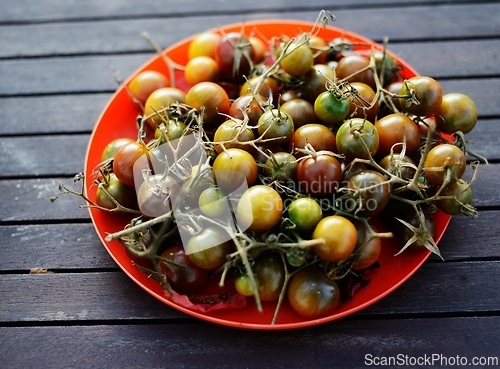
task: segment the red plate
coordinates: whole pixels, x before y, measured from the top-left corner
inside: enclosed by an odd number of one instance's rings
[[[275,303],[264,303],[263,313],[259,313],[250,298],[246,308],[199,313],[176,304],[165,297],[161,285],[141,272],[132,261],[119,241],[106,242],[105,237],[109,234],[123,229],[127,221],[94,209],[90,209],[90,214],[96,230],[104,246],[123,271],[148,293],[168,305],[187,314],[209,322],[235,327],[264,330],[276,330],[298,328],[316,325],[331,321],[356,313],[381,299],[406,281],[423,264],[430,254],[428,250],[416,251],[407,250],[397,257],[393,255],[401,248],[391,240],[384,240],[382,253],[379,259],[381,266],[370,274],[371,280],[368,285],[356,293],[352,299],[322,319],[306,320],[295,313],[286,302],[282,308],[276,324],[270,325],[275,309]],[[115,138],[124,137],[136,138],[136,117],[140,113],[137,107],[132,101],[124,88],[119,88],[111,99],[98,120],[91,137],[87,152],[85,174],[87,178],[91,178],[93,169],[99,164],[102,152],[107,144]],[[265,21],[248,22],[244,24],[245,30],[258,30],[258,34],[268,39],[281,35],[296,36],[299,32],[313,29],[313,23],[291,20],[269,20]],[[339,36],[361,45],[358,49],[382,48],[381,46],[366,38],[335,27],[321,28],[319,35],[330,41]],[[193,38],[188,38],[166,49],[164,53],[177,63],[184,65],[187,60],[188,45]],[[163,60],[158,56],[153,58],[137,70],[125,83],[126,85],[134,75],[144,70],[156,70],[168,73]],[[436,243],[441,239],[451,217],[442,213],[437,213],[435,218],[437,226]],[[406,79],[418,74],[409,65],[395,55],[389,52],[403,67],[402,73]],[[224,32],[241,31],[242,23],[217,28]],[[188,90],[181,72],[176,77],[177,87]],[[96,196],[89,180],[85,188],[91,200]]]

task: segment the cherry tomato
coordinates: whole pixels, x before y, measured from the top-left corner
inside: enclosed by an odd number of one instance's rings
[[[259,119],[257,129],[260,136],[264,139],[273,139],[272,144],[281,145],[288,143],[294,131],[294,122],[289,114],[279,109],[273,108],[275,109],[269,109],[264,112]]]
[[[162,273],[167,279],[174,291],[183,294],[190,294],[195,293],[205,286],[208,279],[208,272],[205,270],[195,265],[186,254],[183,245],[174,245],[165,250],[161,255],[158,264]]]
[[[248,76],[253,66],[254,51],[252,45],[246,36],[239,32],[231,32],[224,35],[219,43],[215,56],[215,60],[217,61],[222,76],[234,80],[242,80],[243,76]]]
[[[214,135],[213,141],[216,152],[220,154],[225,148],[237,148],[253,153],[253,146],[243,143],[245,142],[252,141],[256,138],[251,128],[246,128],[244,124],[241,120],[235,118],[227,120],[218,127]]]
[[[327,65],[323,64],[314,64],[311,68],[303,77],[303,83],[300,88],[301,93],[303,98],[311,103],[314,103],[317,97],[323,92],[327,91],[327,83],[334,81],[336,76],[334,70]]]
[[[401,153],[403,146],[403,141],[405,141],[406,149],[406,154],[409,156],[413,155],[418,149],[420,145],[420,131],[416,123],[406,115],[398,113],[394,113],[381,118],[374,125],[379,137],[379,146],[377,151],[377,155],[382,156],[386,156],[392,152],[397,153]]]
[[[356,271],[368,268],[376,262],[379,258],[382,248],[382,241],[380,237],[374,237],[369,230],[367,226],[360,222],[354,222],[357,230],[357,243],[356,248],[354,252],[355,256],[355,261],[351,268],[352,270]]]
[[[264,185],[254,185],[246,190],[243,194],[237,205],[236,213],[238,222],[241,228],[256,232],[265,232],[271,230],[281,219],[283,208],[283,202],[278,192],[272,188]]]
[[[217,185],[227,194],[229,194],[243,185],[250,186],[256,181],[258,170],[257,165],[252,155],[242,149],[234,148],[229,148],[218,155],[214,161],[212,168]]]
[[[336,144],[338,152],[345,155],[348,160],[356,158],[368,159],[378,151],[379,141],[378,133],[373,124],[370,122],[361,118],[353,118],[345,121],[338,130],[336,136]]]
[[[268,48],[268,47],[265,42],[261,39],[257,37],[253,36],[249,36],[248,40],[251,45],[254,52],[253,57],[253,62],[254,64],[258,64],[264,62]]]
[[[216,218],[221,215],[230,214],[229,206],[226,198],[220,189],[213,187],[208,187],[202,191],[198,199],[198,205],[201,211],[206,215],[212,218]]]
[[[326,63],[327,59],[327,53],[328,47],[327,43],[322,37],[316,36],[312,36],[309,40],[308,44],[309,48],[313,51],[314,59],[314,63],[315,65],[322,64]]]
[[[217,268],[224,264],[227,260],[227,256],[233,249],[234,245],[227,233],[222,228],[214,227],[208,227],[195,234],[188,240],[186,247],[186,252],[189,258],[194,264],[203,269],[212,270]]]
[[[476,125],[478,115],[477,108],[473,100],[469,96],[458,93],[448,93],[443,96],[442,103],[436,118],[437,128],[441,131],[451,133],[458,131],[465,133],[470,132]]]
[[[124,145],[134,141],[135,140],[133,140],[129,138],[117,138],[108,143],[102,153],[102,161],[108,160],[113,158],[120,147],[124,146]]]
[[[274,253],[266,253],[256,258],[252,269],[258,282],[258,290],[259,296],[262,301],[274,301],[278,300],[280,294],[284,284],[285,274],[283,263],[280,256]]]
[[[213,126],[226,118],[222,115],[228,113],[230,104],[229,98],[225,90],[217,84],[213,82],[200,82],[189,89],[186,95],[185,100],[186,104],[196,109],[201,113],[203,108],[203,115],[202,113],[203,120],[207,127]]]
[[[172,103],[184,103],[186,96],[185,92],[177,88],[171,87],[165,87],[156,90],[150,94],[144,105],[144,116],[150,116],[147,122],[152,128],[156,128],[161,122],[169,120],[169,117],[164,114],[162,110],[170,107]]]
[[[302,192],[315,196],[324,196],[334,193],[338,188],[342,179],[342,170],[341,165],[335,157],[327,154],[319,154],[314,156],[308,157],[300,161],[297,170],[297,178],[299,186]]]
[[[220,34],[209,31],[198,34],[198,35],[193,38],[189,45],[188,50],[188,59],[192,59],[199,56],[207,56],[215,59],[216,50],[222,38]]]
[[[436,206],[442,211],[450,215],[456,215],[460,214],[464,212],[464,206],[470,204],[472,200],[472,191],[469,184],[465,180],[459,179],[458,181],[450,183],[439,193],[439,197],[445,197],[440,199],[435,202]]]
[[[297,229],[301,232],[307,232],[312,231],[323,217],[323,213],[321,208],[317,201],[311,198],[307,197],[301,197],[292,201],[288,207],[287,212],[289,219],[295,224]]]
[[[137,199],[135,190],[119,181],[115,174],[112,173],[99,183],[96,193],[96,204],[107,209],[114,209],[118,207],[113,201],[113,199],[122,206],[129,209],[137,209]]]
[[[462,150],[456,146],[451,144],[440,144],[430,150],[424,162],[424,176],[432,183],[438,185],[442,185],[448,172],[450,181],[453,182],[461,178],[466,168],[466,157]]]
[[[350,107],[348,116],[352,118],[364,118],[371,122],[375,120],[379,110],[379,104],[377,100],[377,96],[374,90],[368,85],[364,83],[360,82],[352,82],[349,86],[351,90],[355,90],[355,94],[350,102]]]
[[[332,215],[324,218],[317,224],[313,232],[313,239],[323,239],[325,243],[313,247],[316,253],[321,259],[332,262],[339,262],[349,257],[355,249],[357,241],[357,229],[351,221],[344,217],[336,215]]]
[[[426,76],[414,76],[404,82],[398,94],[406,97],[400,97],[400,103],[402,107],[406,112],[419,116],[429,116],[436,113],[440,109],[442,101],[443,93],[442,87],[437,81],[430,77]],[[414,95],[418,103],[414,101],[409,97]]]
[[[342,97],[337,97],[333,92],[325,91],[320,94],[316,99],[314,103],[314,110],[317,116],[320,120],[326,124],[331,125],[335,125],[340,123],[344,121],[349,114],[350,106],[350,102],[346,99]]]
[[[238,293],[244,296],[250,296],[254,295],[254,291],[252,287],[251,279],[250,279],[249,275],[242,273],[236,277],[235,282],[235,288]],[[259,283],[257,278],[254,278],[257,288],[259,287]]]
[[[191,86],[193,86],[201,82],[216,82],[219,77],[219,68],[217,62],[213,58],[206,56],[198,56],[191,59],[186,63],[184,71],[185,79],[187,83]]]
[[[373,71],[367,68],[370,62],[368,58],[362,55],[355,53],[351,53],[341,58],[338,62],[338,64],[335,70],[337,78],[342,79],[348,78],[347,79],[348,82],[361,82],[366,84],[375,90],[376,86]]]
[[[279,104],[283,104],[288,101],[293,99],[304,98],[303,94],[301,89],[287,89],[280,94],[279,99]],[[314,101],[315,100],[311,101],[314,102]]]
[[[306,43],[292,42],[286,50],[283,51],[287,54],[281,61],[280,65],[283,70],[290,75],[294,77],[299,77],[304,75],[310,70],[313,65],[314,61],[314,56],[312,51]]]
[[[375,60],[376,68],[379,79],[382,85],[386,86],[396,81],[398,77],[398,73],[400,69],[400,67],[397,62],[393,57],[382,51],[376,50],[372,52],[372,55]]]
[[[161,73],[153,70],[149,70],[138,73],[130,82],[129,87],[130,91],[134,97],[143,104],[146,102],[151,93],[158,89],[170,86],[170,82],[168,77]]]
[[[277,180],[280,181],[285,181],[296,178],[296,175],[298,164],[296,157],[287,152],[277,152],[271,154],[264,164],[263,169],[263,174],[271,181]]]
[[[302,126],[311,123],[317,122],[318,119],[314,111],[314,107],[308,100],[297,98],[287,101],[281,105],[280,110],[288,113],[291,117],[294,123],[294,129],[296,130]]]
[[[263,107],[262,109],[261,105],[266,99],[261,95],[254,96],[251,94],[247,94],[238,97],[232,102],[228,113],[229,115],[238,119],[243,120],[246,114],[248,118],[248,126],[256,126],[260,117],[264,112]]]
[[[387,178],[379,172],[372,170],[365,170],[353,175],[348,182],[348,188],[353,191],[355,197],[359,198],[359,203],[357,203],[356,207],[350,206],[357,214],[366,217],[377,215],[386,207],[390,199],[390,185],[387,181]]]
[[[407,181],[411,180],[414,176],[416,172],[416,165],[414,161],[410,157],[406,156],[400,157],[399,154],[394,154],[394,153],[386,156],[380,160],[379,165],[390,173],[397,176],[402,179]]]
[[[137,197],[139,209],[143,215],[150,217],[156,217],[167,213],[173,209],[177,199],[181,192],[181,188],[177,182],[171,177],[160,174],[155,174],[147,177],[137,190]]]
[[[326,315],[339,305],[340,301],[340,289],[337,283],[333,280],[328,279],[320,269],[315,267],[307,267],[300,270],[293,275],[290,280],[287,289],[287,298],[293,310],[306,319],[316,319]]]
[[[155,139],[159,139],[162,144],[167,142],[176,140],[181,138],[185,133],[186,127],[185,123],[174,119],[171,119],[166,122],[164,122],[158,125],[155,131]]]
[[[388,85],[386,88],[390,95],[386,96],[386,99],[391,101],[394,106],[395,110],[399,112],[404,111],[401,105],[400,99],[397,97],[391,97],[394,96],[398,96],[403,85],[403,81],[397,81]],[[391,112],[395,112],[393,108],[390,104],[386,102],[384,106],[388,107]]]
[[[307,144],[311,145],[314,151],[319,151],[324,150],[333,152],[337,152],[336,145],[336,138],[334,133],[327,127],[321,124],[315,123],[311,123],[300,127],[294,132],[290,140],[289,145],[290,151],[294,153],[295,156],[299,158],[305,156],[306,154],[296,150],[299,149],[304,149]]]
[[[141,169],[146,169],[151,167],[151,162],[149,158],[150,154],[147,148],[143,145],[135,141],[128,143],[119,148],[114,157],[113,164],[113,171],[119,180],[126,185],[133,188],[136,185],[135,180],[135,175],[140,176],[140,170],[136,173],[134,173],[134,165],[139,158],[138,166],[141,166]]]
[[[279,94],[279,87],[277,82],[274,78],[270,77],[265,78],[257,92],[256,89],[262,78],[261,76],[255,76],[245,81],[241,86],[239,95],[242,96],[249,94],[254,95],[259,95],[263,96],[263,101],[271,100],[276,102]]]

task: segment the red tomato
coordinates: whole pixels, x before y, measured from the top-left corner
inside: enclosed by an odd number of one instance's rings
[[[244,76],[248,76],[251,70],[253,65],[254,51],[252,45],[246,36],[238,32],[231,32],[223,36],[217,48],[215,59],[217,62],[222,76],[234,80],[242,80]]]
[[[335,157],[325,154],[320,154],[301,160],[299,163],[297,170],[297,178],[299,186],[302,192],[316,196],[324,196],[334,193],[338,188],[342,179],[342,170],[341,165]]]
[[[400,153],[403,147],[403,141],[405,141],[406,147],[406,154],[409,156],[413,155],[418,149],[420,145],[420,131],[416,123],[406,115],[398,113],[390,114],[378,120],[374,125],[379,137],[379,146],[376,154],[381,157],[386,156],[392,152],[396,153]]]
[[[217,84],[213,82],[201,82],[189,88],[185,100],[186,104],[194,108],[203,113],[202,117],[205,124],[209,127],[214,125],[226,119],[222,114],[228,114],[230,103],[229,98],[225,90]]]

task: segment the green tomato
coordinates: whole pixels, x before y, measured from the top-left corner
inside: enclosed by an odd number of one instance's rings
[[[254,295],[254,291],[252,287],[251,279],[249,275],[242,273],[237,276],[235,280],[235,288],[237,292],[244,296],[250,296]],[[257,288],[259,287],[259,283],[257,278],[253,278],[255,279],[256,286]]]
[[[323,122],[330,125],[334,125],[339,124],[344,121],[347,117],[349,113],[350,109],[350,102],[346,99],[339,99],[332,94],[332,93],[328,91],[324,91],[317,97],[314,103],[314,110],[318,118]]]
[[[198,200],[198,204],[201,211],[206,215],[213,218],[217,217],[223,214],[229,214],[229,209],[226,198],[225,198],[223,193],[219,189],[215,187],[209,187],[201,192]]]
[[[234,244],[233,243],[223,229],[216,227],[209,227],[204,229],[200,232],[192,236],[187,243],[186,248],[186,252],[190,260],[197,266],[203,269],[210,270],[218,268],[227,261],[227,256],[233,249]]]
[[[347,160],[351,160],[355,158],[368,159],[377,152],[379,145],[379,136],[376,129],[372,123],[362,118],[353,118],[345,121],[340,127],[337,132],[336,139],[336,144],[338,152],[346,156]]]
[[[294,223],[299,231],[305,232],[312,231],[316,226],[323,216],[321,207],[314,199],[307,197],[304,197],[293,200],[288,207],[288,216],[290,220]]]

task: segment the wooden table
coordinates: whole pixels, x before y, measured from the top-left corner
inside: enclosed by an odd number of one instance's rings
[[[212,367],[243,368],[284,367],[361,367],[389,357],[401,359],[403,364],[430,364],[425,359],[435,354],[452,366],[454,358],[471,361],[476,357],[497,366],[500,353],[500,240],[497,229],[500,218],[500,145],[500,3],[496,1],[463,1],[449,2],[394,0],[357,2],[352,0],[302,2],[297,0],[240,2],[191,0],[175,1],[92,0],[79,2],[44,0],[0,1],[0,9],[0,244],[0,368],[48,367],[162,367],[177,368]],[[287,18],[314,21],[322,8],[332,11],[339,20],[334,24],[378,41],[388,36],[390,48],[422,74],[433,76],[441,82],[446,92],[466,92],[476,101],[480,114],[479,122],[469,137],[469,148],[486,156],[491,164],[481,166],[474,189],[474,204],[479,210],[478,218],[454,217],[440,245],[445,263],[432,256],[410,280],[382,301],[348,318],[306,329],[270,332],[233,329],[195,320],[155,300],[132,282],[114,263],[97,237],[87,211],[78,207],[81,200],[67,195],[54,204],[48,202],[60,183],[71,184],[74,173],[83,170],[85,152],[95,121],[116,87],[114,72],[126,77],[155,54],[139,34],[145,30],[163,47],[206,29],[220,25],[254,19]],[[38,267],[52,273],[29,274]]]

